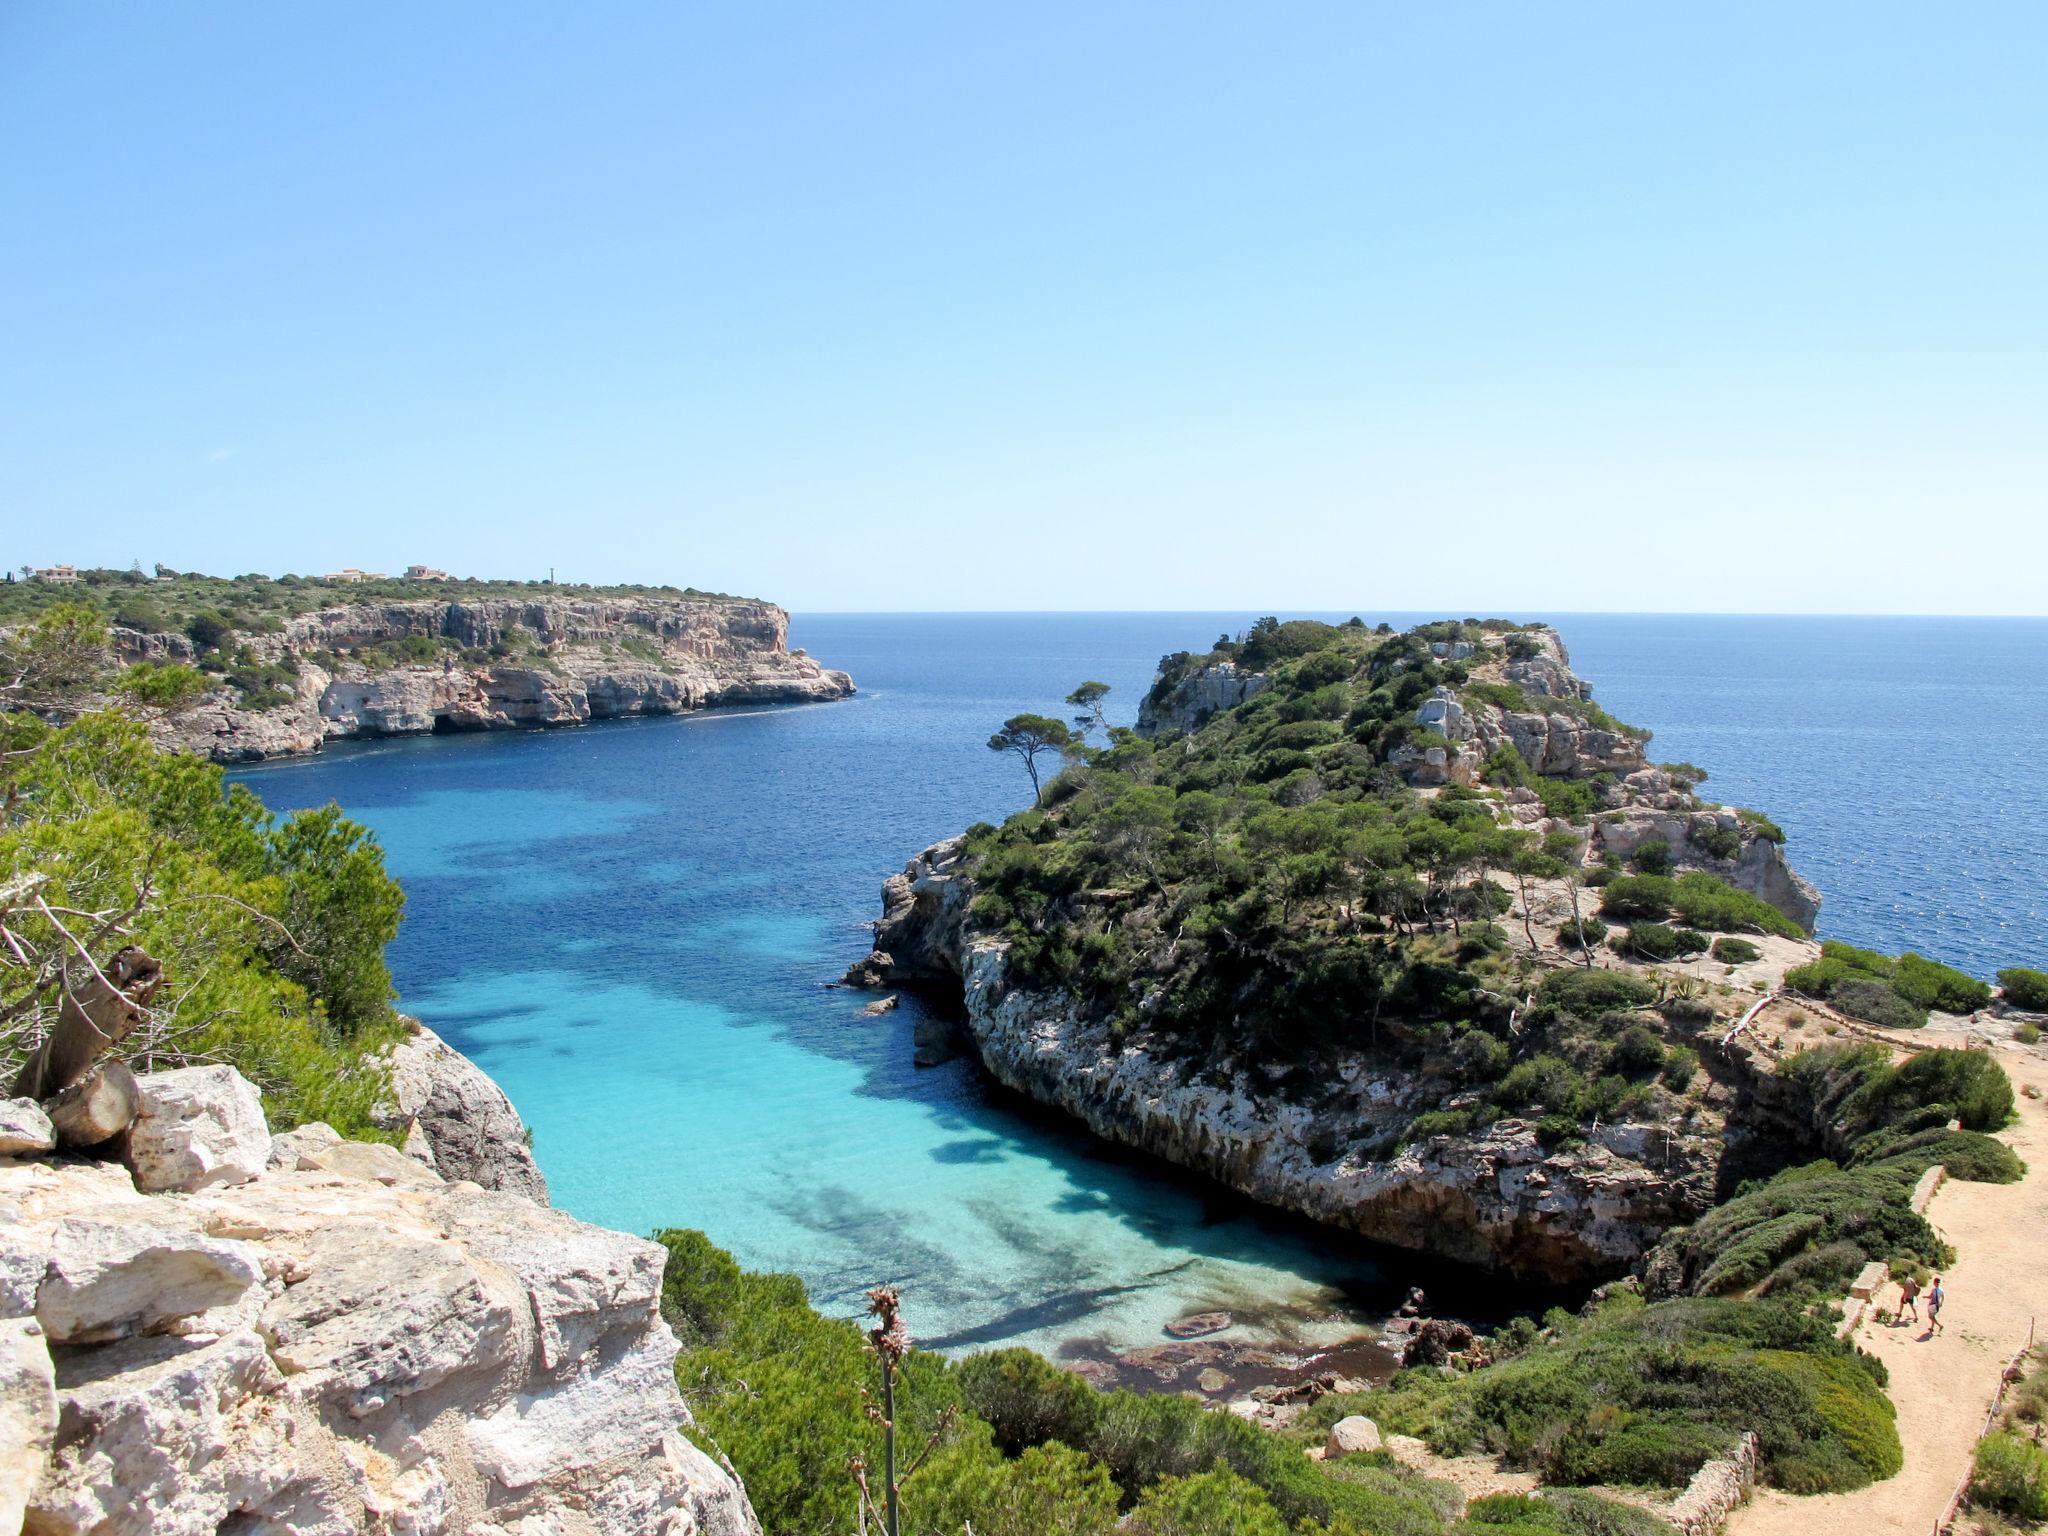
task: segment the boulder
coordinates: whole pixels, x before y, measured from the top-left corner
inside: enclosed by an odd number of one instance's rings
[[[273,1169],[296,1170],[302,1166],[301,1159],[308,1155],[340,1144],[343,1139],[330,1125],[316,1120],[273,1136],[267,1166]]]
[[[545,1205],[548,1200],[547,1186],[529,1148],[526,1127],[505,1094],[486,1074],[423,1025],[390,1052],[394,1101],[379,1116],[388,1127],[416,1129],[431,1149],[434,1168],[448,1181],[468,1180],[485,1188],[519,1194]]]
[[[146,1193],[195,1190],[250,1181],[263,1171],[269,1159],[271,1139],[257,1088],[230,1066],[214,1065],[150,1074],[137,1079],[142,1101],[128,1140],[125,1159],[134,1174],[137,1189]]]
[[[1376,1424],[1371,1418],[1360,1415],[1351,1415],[1340,1420],[1329,1430],[1324,1447],[1325,1460],[1382,1449],[1382,1436]]]
[[[260,1252],[247,1243],[140,1225],[65,1218],[50,1234],[46,1270],[37,1292],[36,1317],[52,1342],[63,1344],[105,1342],[139,1332],[151,1332],[216,1308],[232,1305],[264,1279]]]
[[[0,1101],[0,1155],[14,1156],[39,1154],[53,1149],[55,1142],[54,1130],[48,1116],[35,1101],[24,1097]],[[8,1529],[4,1520],[0,1520],[0,1530]]]
[[[54,1442],[59,1413],[53,1366],[42,1328],[33,1318],[11,1317],[0,1321],[0,1533],[21,1531],[29,1495]]]

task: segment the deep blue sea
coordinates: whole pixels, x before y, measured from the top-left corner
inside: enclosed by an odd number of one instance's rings
[[[867,948],[881,880],[921,846],[1029,800],[1020,765],[984,748],[992,726],[1022,709],[1051,713],[1079,680],[1109,681],[1111,720],[1128,723],[1160,655],[1244,628],[1254,614],[800,616],[791,641],[854,675],[861,693],[845,703],[712,713],[567,731],[439,737],[357,745],[240,775],[277,809],[334,801],[378,832],[410,901],[391,959],[406,1007],[482,1063],[528,1119],[557,1203],[587,1219],[630,1230],[699,1226],[751,1267],[796,1270],[826,1310],[854,1311],[860,1290],[885,1279],[903,1284],[913,1331],[935,1343],[1142,1344],[1183,1311],[1223,1306],[1311,1342],[1389,1304],[1420,1267],[1243,1206],[1147,1161],[1125,1157],[989,1090],[965,1062],[920,1072],[909,1065],[914,1002],[880,1019],[863,1016],[864,995],[822,986]],[[1766,809],[1787,829],[1791,859],[1825,894],[1821,932],[1890,950],[1913,946],[1984,975],[2003,964],[2048,962],[2048,620],[1551,616],[1608,709],[1657,733],[1651,755],[1709,768],[1708,797]]]

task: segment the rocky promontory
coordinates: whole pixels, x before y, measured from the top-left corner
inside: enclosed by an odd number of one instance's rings
[[[656,1243],[583,1224],[522,1194],[450,1177],[389,1145],[347,1141],[321,1124],[270,1136],[255,1091],[229,1067],[198,1067],[137,1077],[141,1111],[117,1158],[59,1154],[34,1102],[12,1101],[0,1191],[0,1528],[47,1536],[465,1533],[475,1536],[759,1536],[743,1488],[686,1435],[692,1420],[675,1382],[676,1339],[658,1312],[664,1252]]]
[[[920,1063],[964,1048],[1002,1085],[1074,1117],[1102,1137],[1156,1155],[1253,1198],[1397,1246],[1562,1284],[1623,1274],[1669,1231],[1712,1207],[1753,1071],[1746,1059],[1713,1049],[1716,1027],[1745,1004],[1702,936],[1679,937],[1663,968],[1594,949],[1603,885],[1634,867],[1694,871],[1734,903],[1760,898],[1775,975],[1818,951],[1806,940],[1819,898],[1786,865],[1775,827],[1700,800],[1695,769],[1651,765],[1640,733],[1604,715],[1549,629],[1513,626],[1452,641],[1380,638],[1320,626],[1301,659],[1167,658],[1138,729],[1069,769],[1034,813],[929,847],[886,883],[873,953],[847,976],[853,984],[925,986],[960,1000],[917,1019]],[[1601,1001],[1601,981],[1545,980],[1567,970],[1613,972],[1619,992]],[[1674,930],[1643,922],[1642,943]]]
[[[595,596],[534,599],[402,600],[341,604],[287,618],[273,629],[234,635],[239,672],[264,676],[260,690],[222,684],[163,713],[156,726],[159,743],[229,763],[317,752],[326,740],[460,731],[571,726],[620,717],[679,713],[726,704],[839,700],[855,691],[852,679],[787,646],[788,613],[766,602],[698,596]],[[110,633],[116,661],[187,664],[204,659],[185,633],[144,633],[116,625]]]

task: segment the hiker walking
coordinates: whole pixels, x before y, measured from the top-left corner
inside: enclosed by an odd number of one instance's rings
[[[1920,1285],[1916,1275],[1908,1274],[1901,1283],[1899,1318],[1902,1323],[1910,1316],[1913,1321],[1919,1321],[1918,1304]]]
[[[1928,1319],[1930,1331],[1943,1331],[1943,1326],[1940,1319],[1940,1312],[1945,1299],[1945,1293],[1941,1277],[1937,1274],[1927,1294],[1928,1306]]]

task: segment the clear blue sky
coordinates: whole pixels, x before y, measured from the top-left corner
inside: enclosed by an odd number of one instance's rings
[[[987,607],[2048,612],[2048,5],[2024,4],[1041,4],[82,3],[5,0],[0,41],[0,560],[271,571],[439,564],[462,573],[654,580],[757,593],[805,610]]]

